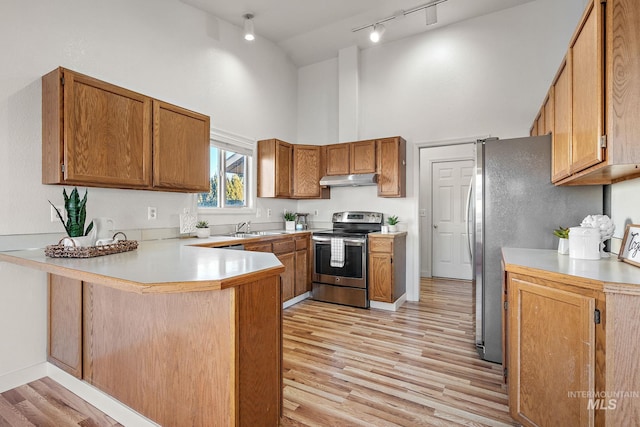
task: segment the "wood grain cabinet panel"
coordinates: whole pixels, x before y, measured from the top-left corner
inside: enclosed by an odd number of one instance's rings
[[[554,93],[554,123],[552,179],[556,185],[597,185],[610,184],[640,176],[640,126],[638,120],[640,116],[640,58],[635,52],[640,51],[640,38],[637,24],[640,20],[640,3],[630,0],[589,0],[580,22],[571,40],[566,58],[561,65],[553,86]]]
[[[258,188],[257,197],[291,198],[292,194],[292,158],[293,152],[292,145],[286,142],[276,139],[258,140]]]
[[[284,302],[291,299],[295,296],[295,280],[296,276],[295,267],[295,252],[290,252],[288,253],[284,253],[277,255],[278,258],[285,268],[285,272],[281,273],[282,287],[282,297],[281,301]]]
[[[136,93],[60,67],[43,77],[43,184],[74,184],[88,186],[135,188],[149,188],[151,184],[151,170],[152,136],[151,131],[152,99]]]
[[[57,184],[189,192],[209,191],[209,117],[180,108],[64,68],[58,68],[42,77],[42,133],[43,137],[42,180],[43,184]]]
[[[340,144],[332,144],[326,146],[326,175],[348,175],[350,172],[350,162],[349,158],[350,154],[350,147],[348,143],[344,143]]]
[[[49,307],[48,314],[48,356],[47,360],[68,373],[78,378],[82,378],[82,284],[81,280],[66,279],[49,273],[48,278]]]
[[[319,183],[326,167],[324,164],[323,153],[324,147],[318,146],[293,144],[293,157],[292,161],[293,173],[293,198],[299,199],[310,198],[329,198],[329,189],[321,187]]]
[[[552,93],[554,105],[553,118],[554,126],[552,140],[552,181],[556,182],[569,176],[570,175],[571,137],[571,93],[569,75],[570,77],[569,64],[564,60],[554,82]]]
[[[406,251],[406,233],[399,233],[395,234],[370,234],[368,242],[369,248],[369,300],[389,303],[393,303],[406,292],[406,277],[405,273]]]
[[[572,97],[571,172],[576,172],[603,161],[603,150],[600,145],[600,136],[604,133],[603,123],[604,117],[603,110],[604,106],[602,42],[603,38],[603,8],[598,0],[592,0],[582,22],[569,47],[569,55],[571,59],[571,77]]]
[[[512,417],[528,426],[575,425],[593,425],[596,420],[594,408],[589,406],[587,395],[596,392],[596,337],[594,319],[596,299],[592,296],[566,290],[562,286],[543,279],[509,274],[508,279],[508,374],[509,404]],[[570,392],[581,392],[573,396]],[[597,424],[604,420],[599,418]]]
[[[210,163],[209,159],[210,141],[210,121],[209,117],[166,103],[154,100],[153,105],[153,168],[154,174],[153,187],[165,190],[179,190],[197,192],[208,192],[210,185]]]
[[[353,174],[376,173],[376,140],[368,140],[366,141],[360,141],[349,143],[350,155],[349,153],[350,165],[349,172]]]
[[[401,136],[376,140],[378,155],[378,196],[383,197],[406,197],[406,142]]]
[[[295,237],[295,245],[296,249],[295,254],[295,285],[294,296],[298,296],[310,291],[311,291],[311,278],[309,236]]]

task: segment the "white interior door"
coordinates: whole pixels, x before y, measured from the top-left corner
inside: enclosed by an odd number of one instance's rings
[[[474,165],[472,160],[462,160],[460,161],[452,161],[436,162],[432,164],[432,262],[433,276],[440,277],[471,280],[472,276],[471,260],[468,251],[466,205],[468,193]]]

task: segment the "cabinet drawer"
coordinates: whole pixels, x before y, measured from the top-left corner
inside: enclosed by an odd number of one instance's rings
[[[393,249],[393,241],[390,239],[370,239],[369,244],[369,252],[378,252],[391,253]]]
[[[273,253],[276,254],[280,254],[290,252],[294,252],[296,247],[296,245],[293,239],[289,239],[291,240],[285,240],[281,241],[273,242],[272,247],[273,245]]]
[[[255,243],[251,244],[245,244],[245,250],[249,251],[268,252],[272,252],[272,247],[271,243]]]
[[[308,240],[305,236],[305,238],[299,238],[295,239],[295,249],[296,251],[306,249],[308,246]]]

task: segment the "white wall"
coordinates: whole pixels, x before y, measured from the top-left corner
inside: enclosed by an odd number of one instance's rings
[[[296,134],[297,70],[278,47],[259,38],[254,44],[245,43],[240,36],[240,29],[175,0],[112,0],[100,2],[77,0],[3,0],[0,4],[0,50],[4,64],[0,72],[0,202],[0,240],[11,234],[61,232],[61,224],[50,222],[48,199],[62,203],[62,187],[41,185],[41,76],[60,65],[156,98],[210,115],[213,127],[258,139],[272,137],[293,140]],[[0,263],[0,376],[45,360],[46,332],[46,283],[44,274]],[[89,188],[88,217],[107,216],[114,218],[118,229],[179,227],[178,214],[195,200],[191,195],[145,191]],[[261,199],[258,206],[273,208],[279,224],[283,207],[295,209],[295,202]],[[214,224],[235,223],[250,217],[219,215],[206,217]],[[150,222],[146,218],[146,206],[158,207],[158,221]],[[273,221],[273,217],[251,218],[255,221]]]
[[[611,185],[611,201],[612,219],[616,228],[614,233],[614,237],[622,238],[623,236],[626,224],[640,224],[640,178],[632,180],[626,181]]]
[[[419,153],[417,147],[423,143],[452,139],[462,139],[491,134],[504,138],[526,135],[562,59],[585,4],[584,0],[539,0],[394,42],[373,47],[360,52],[359,117],[359,135],[361,139],[398,135],[407,138],[407,197],[403,199],[378,199],[373,188],[352,188],[332,189],[331,201],[300,201],[298,209],[302,211],[320,210],[320,219],[326,220],[331,212],[352,208],[399,215],[401,229],[409,231],[407,270],[409,299],[417,299],[420,258],[418,205],[419,195]],[[306,97],[300,99],[298,116],[310,125],[298,128],[298,142],[313,141],[320,144],[342,142],[328,139],[321,141],[313,132],[322,126],[312,118],[321,120],[328,115],[327,108],[336,110],[340,107]],[[327,61],[304,68],[299,83],[299,91],[332,91],[336,86],[337,73],[328,71],[336,62]],[[324,131],[323,136],[331,137],[334,132]]]

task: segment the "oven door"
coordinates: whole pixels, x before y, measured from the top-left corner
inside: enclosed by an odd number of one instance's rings
[[[333,267],[330,265],[331,255],[331,238],[322,236],[312,236],[314,247],[313,282],[335,285],[340,286],[354,287],[366,289],[367,285],[367,265],[366,261],[367,253],[367,243],[366,238],[344,238],[345,250],[345,262],[343,267]]]

